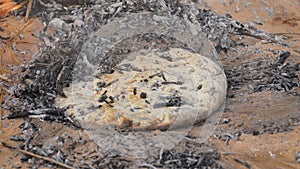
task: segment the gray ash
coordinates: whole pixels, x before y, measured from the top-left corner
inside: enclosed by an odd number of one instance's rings
[[[279,91],[286,92],[293,95],[299,95],[299,93],[293,91],[293,87],[294,88],[300,87],[300,81],[297,74],[300,74],[300,65],[293,62],[283,62],[287,57],[285,54],[290,52],[284,52],[283,54],[279,55],[278,59],[273,61],[269,59],[265,58],[260,58],[259,60],[247,62],[239,65],[238,64],[234,67],[227,67],[225,64],[225,70],[228,80],[228,97],[234,97],[234,93],[242,90],[246,88],[249,88],[251,92],[259,92],[271,90],[275,90]],[[283,56],[286,57],[283,61]]]
[[[291,62],[284,63],[284,62],[290,54],[290,52],[284,52],[284,53],[280,55],[278,61],[274,63],[271,64],[264,72],[268,78],[268,81],[265,83],[260,83],[254,90],[256,91],[273,90],[271,89],[285,92],[290,92],[293,88],[298,87],[300,87],[300,81],[297,74],[299,74],[300,72],[300,64],[298,64]],[[294,92],[290,94],[296,95],[300,95],[300,93],[299,93]]]
[[[210,167],[218,169],[222,169],[223,168],[220,164],[216,163],[217,162],[215,161],[220,159],[220,155],[218,153],[211,151],[213,152],[208,151],[203,153],[199,152],[173,152],[169,150],[163,152],[161,161],[160,162],[164,167],[177,168],[201,168]]]

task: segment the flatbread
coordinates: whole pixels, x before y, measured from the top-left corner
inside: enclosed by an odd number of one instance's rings
[[[196,122],[205,119],[206,117],[219,110],[224,103],[226,95],[227,83],[225,74],[220,66],[208,58],[179,48],[173,48],[166,51],[157,50],[147,51],[132,54],[125,59],[114,68],[112,73],[108,74],[102,74],[90,82],[85,82],[75,83],[69,88],[64,90],[68,99],[57,98],[56,103],[61,106],[73,105],[68,111],[84,123],[94,123],[98,125],[108,125],[120,128],[139,130],[150,130],[157,129],[164,130],[172,128],[191,126]]]

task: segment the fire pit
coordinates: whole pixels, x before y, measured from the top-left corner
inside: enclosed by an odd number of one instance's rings
[[[74,115],[81,125],[100,147],[112,152],[112,144],[121,142],[124,144],[116,144],[113,149],[117,149],[124,155],[143,156],[149,144],[156,145],[162,144],[166,147],[172,147],[182,139],[196,122],[204,122],[209,117],[209,127],[204,129],[202,136],[204,140],[210,135],[218,121],[218,117],[223,111],[226,96],[227,82],[224,72],[218,61],[218,57],[203,33],[188,22],[177,17],[166,17],[149,14],[134,14],[124,18],[118,19],[102,27],[97,33],[93,34],[83,47],[79,58],[74,68],[73,79],[70,87],[62,89],[67,98],[57,97],[55,103],[60,107],[70,107],[67,111],[70,115]],[[142,131],[161,129],[154,139],[154,133],[146,133]],[[116,130],[136,131],[125,136]]]

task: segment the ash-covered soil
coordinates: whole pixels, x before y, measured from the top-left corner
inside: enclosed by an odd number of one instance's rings
[[[132,168],[133,166],[143,168],[202,168],[206,167],[217,168],[299,168],[297,152],[299,152],[300,93],[299,48],[299,19],[300,15],[296,8],[300,1],[275,2],[271,1],[199,1],[200,5],[190,6],[191,2],[161,1],[136,1],[126,0],[121,2],[109,1],[96,1],[72,3],[54,3],[46,2],[41,4],[36,1],[34,9],[43,7],[43,12],[33,10],[32,17],[40,18],[45,24],[44,30],[33,32],[40,40],[39,50],[32,57],[32,61],[24,63],[19,69],[20,73],[10,78],[21,82],[11,83],[1,82],[6,90],[3,107],[8,110],[3,117],[4,126],[1,138],[2,144],[0,148],[1,167],[7,168],[31,166],[35,168],[43,167],[56,168],[58,165],[40,158],[22,154],[16,150],[8,149],[4,143],[19,147],[23,150],[51,158],[59,162],[75,168]],[[194,29],[202,29],[210,43],[215,47],[228,79],[227,102],[218,127],[207,142],[199,144],[196,140],[202,128],[202,124],[197,124],[180,143],[170,150],[158,147],[149,150],[147,158],[132,158],[120,155],[119,150],[108,152],[102,150],[95,143],[81,128],[77,121],[54,104],[55,97],[64,95],[63,88],[69,85],[73,67],[80,55],[81,47],[91,33],[95,32],[108,23],[118,18],[125,18],[130,14],[143,12],[154,13],[159,16],[170,16],[175,15],[183,19],[188,23],[196,25]],[[190,44],[183,44],[176,41],[160,37],[150,40],[152,44],[163,48],[177,46],[188,48]],[[129,47],[121,43],[110,53],[121,55],[125,57]],[[135,47],[149,47],[150,42],[138,43]],[[106,63],[105,71],[110,71],[115,62],[110,64]],[[156,135],[162,132],[156,130],[146,133]],[[25,119],[11,122],[16,118]],[[8,137],[12,140],[20,143],[10,142]],[[126,131],[119,131],[126,135]],[[22,9],[18,14],[23,14]],[[12,160],[16,157],[19,161]],[[96,46],[100,42],[94,42]]]

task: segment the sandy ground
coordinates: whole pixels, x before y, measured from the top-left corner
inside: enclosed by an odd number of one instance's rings
[[[222,117],[230,119],[229,124],[220,124],[217,129],[216,133],[233,133],[237,131],[248,131],[249,134],[242,134],[238,140],[230,140],[227,144],[223,141],[212,136],[208,142],[216,145],[221,153],[221,163],[226,168],[247,168],[246,166],[236,161],[236,159],[246,161],[254,168],[300,168],[300,164],[295,162],[295,153],[300,150],[300,126],[293,126],[294,130],[286,132],[279,132],[275,134],[270,134],[266,133],[255,136],[250,132],[256,130],[261,130],[260,126],[274,123],[275,126],[282,127],[286,120],[299,115],[300,109],[299,97],[297,97],[274,91],[254,93],[248,92],[246,87],[241,94],[234,98],[228,98],[226,105],[226,110]],[[240,62],[247,62],[265,57],[266,55],[270,56],[270,61],[275,57],[269,49],[290,51],[292,54],[288,61],[300,63],[300,38],[299,34],[300,26],[300,0],[205,0],[199,1],[202,7],[209,8],[221,14],[229,13],[234,19],[239,20],[245,23],[252,24],[258,28],[274,33],[285,34],[289,43],[289,47],[283,47],[279,45],[267,43],[263,43],[259,40],[249,37],[244,37],[243,41],[248,45],[247,49],[240,47],[235,50],[239,51],[228,51],[228,53],[220,53],[224,65],[234,67],[234,65]],[[0,168],[9,168],[13,166],[22,168],[26,168],[27,164],[21,164],[20,159],[21,155],[0,145]],[[13,146],[17,146],[19,142],[10,141],[10,136],[19,134],[19,126],[23,120],[2,120],[3,126],[0,141],[8,143]],[[1,37],[9,37],[24,26],[23,20],[17,21],[13,17],[9,17],[0,21],[0,27],[5,30],[0,33]],[[37,40],[32,36],[33,28],[41,27],[41,22],[35,20],[33,24],[25,29],[23,33],[25,38],[22,41],[33,41]],[[2,59],[3,70],[11,70],[11,67],[4,66],[8,64],[17,65],[6,53]],[[21,43],[16,47],[21,51],[28,49],[32,51],[37,49],[35,44]],[[26,62],[31,54],[30,53],[26,56],[17,55],[16,58],[21,62]],[[190,134],[195,136],[201,127],[194,127]],[[262,49],[262,53],[249,52],[249,49]],[[62,126],[58,125],[53,131],[59,131],[63,134]],[[48,139],[46,134],[40,140]],[[0,72],[2,75],[10,72]],[[260,119],[260,124],[254,123]],[[241,37],[237,36],[232,38],[238,39]],[[8,112],[4,112],[4,118]],[[240,57],[240,61],[235,59]],[[293,35],[289,33],[298,33]]]
[[[281,34],[288,33],[299,33],[296,35],[286,34],[289,38],[290,47],[288,48],[272,44],[262,44],[257,40],[249,38],[247,42],[252,48],[283,50],[291,51],[293,55],[290,59],[298,63],[300,62],[299,48],[300,44],[299,42],[300,38],[299,34],[300,26],[300,14],[299,10],[300,4],[299,0],[294,1],[290,0],[286,1],[274,0],[250,0],[244,1],[240,0],[207,0],[201,5],[211,9],[221,14],[229,13],[233,19],[239,20],[245,23],[252,24],[259,28],[269,32]],[[300,164],[295,162],[295,155],[296,151],[300,151],[299,147],[300,141],[299,134],[300,130],[299,126],[294,126],[294,131],[274,134],[264,134],[257,136],[249,135],[251,134],[241,135],[240,140],[231,142],[226,146],[221,140],[212,139],[211,141],[217,144],[221,152],[233,152],[237,154],[233,155],[222,155],[221,159],[227,168],[247,168],[237,162],[233,159],[241,159],[248,162],[255,168],[300,168]],[[264,92],[265,93],[248,94],[239,97],[235,100],[231,98],[227,103],[231,110],[223,114],[223,116],[232,120],[232,123],[240,124],[244,123],[244,126],[256,128],[254,124],[249,124],[259,118],[261,121],[279,121],[288,117],[294,113],[299,114],[300,107],[299,102],[299,98],[285,96],[280,93]],[[239,54],[244,59],[249,59],[262,56],[262,55],[249,52],[245,54],[241,48]],[[222,130],[227,127],[221,124],[217,129]],[[229,131],[235,130],[237,125],[233,126]],[[268,52],[264,52],[263,55],[268,55]],[[231,57],[229,52],[228,57]],[[239,102],[239,104],[234,103]]]

